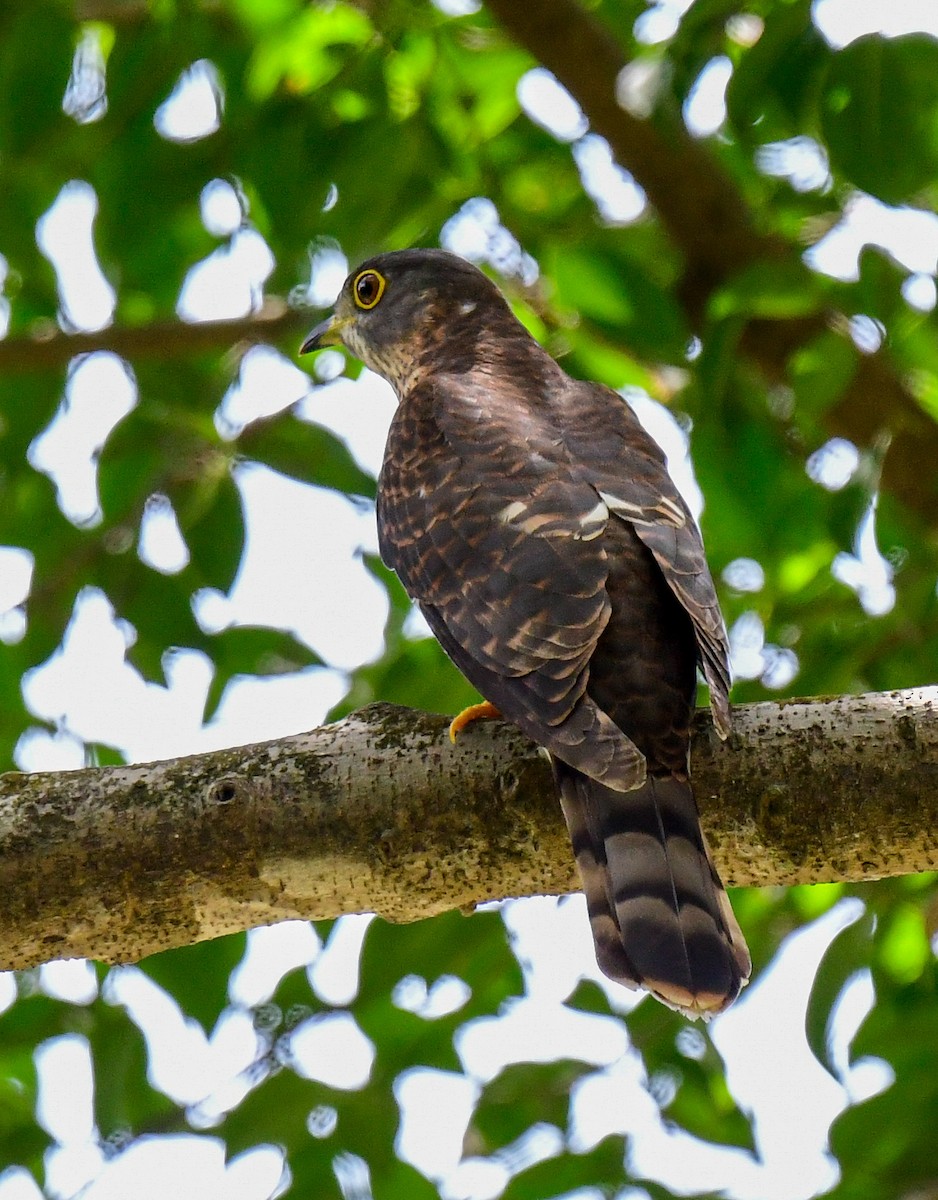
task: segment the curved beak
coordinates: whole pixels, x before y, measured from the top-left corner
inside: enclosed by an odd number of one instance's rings
[[[350,317],[338,318],[334,313],[323,321],[315,326],[300,346],[298,354],[303,355],[327,346],[341,344],[341,330],[355,319]]]

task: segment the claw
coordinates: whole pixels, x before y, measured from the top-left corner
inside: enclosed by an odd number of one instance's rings
[[[449,736],[452,743],[456,743],[457,735],[468,725],[472,722],[479,719],[501,719],[501,712],[486,700],[463,709],[452,721],[449,727]]]

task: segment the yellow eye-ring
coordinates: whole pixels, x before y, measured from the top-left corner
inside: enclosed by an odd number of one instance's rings
[[[358,274],[354,281],[352,290],[356,306],[364,310],[373,309],[379,302],[384,292],[386,285],[386,280],[381,274],[373,270],[365,270]]]

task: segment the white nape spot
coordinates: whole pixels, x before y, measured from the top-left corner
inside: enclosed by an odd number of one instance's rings
[[[806,464],[806,471],[810,479],[830,491],[839,491],[851,480],[859,465],[860,457],[857,447],[846,439],[837,437],[831,439],[808,457]]]
[[[513,501],[506,506],[496,514],[499,521],[504,524],[509,524],[526,511],[527,506],[524,502],[518,501]]]
[[[608,142],[597,134],[588,134],[573,145],[572,151],[584,188],[597,206],[601,217],[610,224],[626,224],[635,220],[641,215],[646,206],[645,194],[631,175],[616,162]]]
[[[63,186],[53,204],[38,221],[36,227],[37,245],[55,270],[62,320],[72,329],[83,331],[100,330],[111,323],[117,295],[103,273],[96,257],[93,241],[93,226],[98,208],[97,194],[89,183],[74,179]]]
[[[584,135],[590,126],[581,108],[573,97],[548,70],[541,66],[528,71],[517,84],[517,95],[520,104],[530,118],[545,129],[560,141],[570,142]]]
[[[902,295],[910,307],[922,312],[931,312],[938,301],[938,293],[935,280],[931,275],[919,272],[908,276],[902,285],[901,290]]]
[[[200,195],[200,212],[203,225],[210,234],[220,237],[230,236],[242,227],[247,213],[247,202],[245,196],[227,180],[216,178],[204,186]]]
[[[755,593],[761,591],[765,582],[765,572],[758,560],[746,557],[740,557],[729,563],[722,572],[723,581],[735,591],[745,593]]]
[[[825,148],[812,138],[803,135],[789,139],[765,144],[756,151],[756,161],[759,168],[764,174],[774,177],[787,179],[795,191],[802,193],[825,189],[832,182]]]
[[[469,315],[475,311],[477,307],[477,303],[473,301],[464,301],[460,306],[459,310],[462,315]]]
[[[731,61],[725,56],[718,56],[708,62],[693,85],[684,104],[683,113],[685,124],[692,136],[700,138],[715,134],[721,127],[726,117],[725,94],[734,70]]]
[[[191,142],[210,135],[219,129],[224,102],[221,81],[216,67],[208,60],[202,59],[194,63],[181,75],[168,99],[158,108],[154,116],[154,124],[159,134],[165,139],[178,142]]]

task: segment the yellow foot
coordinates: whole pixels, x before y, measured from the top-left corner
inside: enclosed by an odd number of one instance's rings
[[[455,744],[458,734],[468,725],[472,722],[479,719],[500,719],[501,715],[500,711],[487,701],[469,706],[460,712],[452,721],[449,728],[449,735],[451,742]]]

